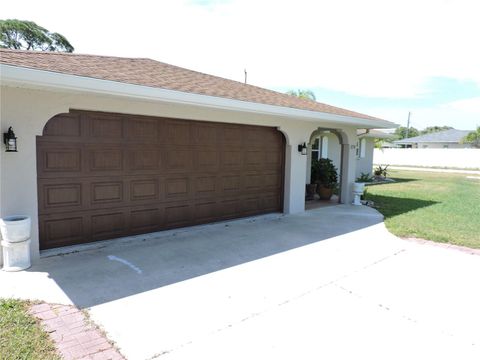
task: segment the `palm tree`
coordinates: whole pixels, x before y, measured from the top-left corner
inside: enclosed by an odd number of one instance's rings
[[[287,91],[287,94],[290,95],[298,97],[304,99],[312,100],[315,101],[316,99],[315,94],[310,90],[303,90],[299,89],[297,90],[291,90]]]
[[[476,130],[471,132],[466,136],[462,139],[462,143],[465,143],[472,144],[473,147],[480,148],[480,125],[479,127],[478,125]]]

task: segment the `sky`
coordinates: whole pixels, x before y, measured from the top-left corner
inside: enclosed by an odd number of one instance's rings
[[[75,48],[76,53],[148,58],[243,82],[246,68],[248,83],[282,92],[292,89],[311,89],[318,101],[386,119],[405,127],[410,110],[412,126],[418,129],[436,125],[468,130],[480,125],[480,2],[476,0],[361,0],[290,0],[137,0],[133,1],[85,0],[80,1],[24,0],[20,2],[3,2],[0,11],[0,19],[14,18],[33,21],[51,31],[63,34]]]

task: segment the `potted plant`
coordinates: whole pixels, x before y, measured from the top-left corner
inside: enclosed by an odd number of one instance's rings
[[[315,183],[309,183],[311,184],[306,184],[306,200],[313,200],[316,192],[317,186],[317,184]]]
[[[324,158],[319,159],[312,159],[311,179],[311,183],[317,184],[317,191],[319,195],[321,200],[329,200],[338,186],[338,175],[336,167],[333,164],[332,160]]]
[[[384,166],[380,165],[374,169],[374,174],[376,179],[378,180],[382,180],[386,179],[387,175],[387,170],[389,165]]]

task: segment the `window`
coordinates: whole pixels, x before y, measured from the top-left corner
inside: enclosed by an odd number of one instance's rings
[[[360,158],[365,158],[366,150],[366,140],[364,137],[362,140],[361,138],[360,145]]]
[[[447,144],[443,145],[443,148],[449,148],[449,146],[450,145]]]
[[[316,138],[313,144],[312,145],[312,151],[311,153],[312,159],[319,159],[319,138]]]
[[[364,138],[357,140],[356,149],[356,155],[357,159],[364,158],[365,158],[366,150],[366,139]]]
[[[326,136],[322,136],[321,139],[321,148],[320,153],[322,158],[328,158],[328,137]]]
[[[315,139],[314,143],[312,145],[312,159],[328,158],[328,137],[326,136],[322,136],[320,137]]]

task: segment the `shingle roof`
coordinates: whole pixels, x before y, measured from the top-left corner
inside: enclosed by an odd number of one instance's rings
[[[370,129],[367,134],[364,129],[358,129],[357,132],[357,136],[361,137],[365,137],[383,139],[389,139],[394,137],[394,135],[390,133],[387,133],[383,131],[374,129]]]
[[[0,63],[13,66],[29,68],[47,71],[113,81],[192,93],[251,102],[327,113],[371,120],[383,120],[374,117],[314,101],[308,100],[231,80],[202,73],[145,58],[127,58],[52,52],[23,51],[19,50],[0,49]]]
[[[452,129],[433,133],[431,133],[420,136],[394,141],[394,143],[399,144],[424,143],[438,143],[436,142],[443,143],[447,142],[450,143],[460,143],[463,138],[468,135],[472,131],[464,130]]]

